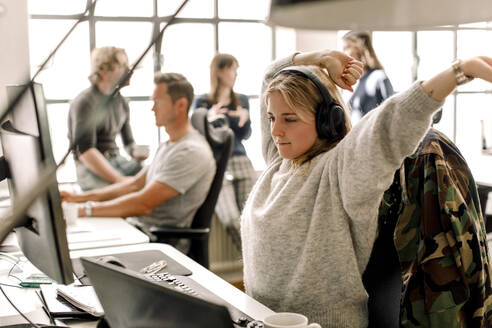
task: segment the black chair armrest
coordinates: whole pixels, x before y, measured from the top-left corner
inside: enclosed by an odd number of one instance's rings
[[[168,238],[178,238],[199,239],[203,239],[207,237],[210,231],[210,228],[179,228],[169,227],[153,226],[148,229],[150,233],[154,235],[158,240]]]

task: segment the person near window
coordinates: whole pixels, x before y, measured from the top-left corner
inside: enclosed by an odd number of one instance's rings
[[[231,236],[236,246],[240,249],[239,217],[248,195],[256,180],[256,173],[250,160],[247,156],[245,148],[242,142],[251,136],[251,123],[249,115],[249,103],[247,95],[235,93],[233,89],[237,76],[238,62],[236,58],[229,54],[217,53],[210,63],[210,79],[211,87],[209,93],[201,95],[195,101],[194,108],[207,108],[210,120],[225,118],[227,124],[234,131],[234,146],[231,158],[229,160],[223,184],[216,207],[217,216]]]
[[[120,80],[128,71],[128,58],[124,49],[109,46],[94,49],[91,54],[91,73],[89,79],[92,85],[82,92],[71,102],[68,120],[68,136],[71,143],[75,144],[74,153],[78,183],[83,190],[89,190],[102,187],[110,184],[122,181],[128,176],[132,176],[138,173],[142,168],[141,161],[145,160],[148,156],[133,156],[135,144],[130,124],[130,116],[128,103],[119,92],[111,100],[109,97]],[[132,158],[128,159],[121,155],[115,140],[118,134],[120,134],[126,150]],[[98,124],[88,124],[94,116],[103,117]]]
[[[203,136],[191,126],[188,116],[189,107],[193,100],[193,88],[183,75],[176,73],[158,73],[155,78],[155,87],[153,95],[154,104],[152,109],[155,115],[157,127],[163,126],[169,136],[169,140],[160,145],[151,164],[134,176],[112,185],[78,194],[61,192],[62,201],[71,202],[87,202],[84,207],[79,208],[79,217],[131,217],[131,223],[143,227],[158,225],[185,227],[191,226],[194,215],[206,198],[215,174],[215,161],[209,145]],[[177,248],[186,253],[188,245],[184,240],[177,242]]]
[[[256,183],[246,203],[241,219],[241,226],[245,289],[248,294],[275,311],[303,313],[323,327],[368,327],[367,298],[361,277],[368,262],[377,232],[378,209],[383,195],[392,182],[394,174],[406,157],[412,154],[429,128],[431,117],[457,85],[475,77],[492,82],[492,57],[476,57],[457,63],[426,81],[418,81],[407,90],[393,96],[367,115],[351,129],[346,108],[335,85],[350,90],[362,73],[362,63],[340,52],[327,50],[296,54],[273,63],[266,73],[262,89],[261,108],[263,153],[267,167]],[[308,70],[310,76],[299,72]]]
[[[357,85],[354,92],[348,101],[352,111],[353,120],[355,121],[375,108],[394,93],[392,85],[384,70],[382,65],[377,56],[373,47],[371,39],[371,35],[367,32],[350,31],[343,36],[343,49],[348,55],[360,61],[364,64],[364,72]]]

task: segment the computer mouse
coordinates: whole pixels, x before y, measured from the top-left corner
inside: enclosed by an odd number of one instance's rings
[[[108,256],[103,256],[98,258],[97,260],[102,262],[112,264],[123,268],[127,268],[126,267],[117,257],[110,255],[106,255]]]

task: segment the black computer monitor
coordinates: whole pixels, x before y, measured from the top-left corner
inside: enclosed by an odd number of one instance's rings
[[[60,283],[67,284],[73,282],[72,264],[69,255],[66,233],[66,227],[61,206],[61,201],[56,176],[56,164],[53,157],[44,94],[41,84],[32,83],[13,110],[9,120],[3,123],[0,130],[0,135],[4,156],[8,169],[8,179],[9,189],[13,206],[32,190],[33,186],[39,178],[44,169],[51,169],[53,174],[48,181],[46,191],[40,194],[26,212],[23,225],[15,229],[20,248],[30,262],[52,279]],[[24,86],[7,86],[7,92],[11,101]]]

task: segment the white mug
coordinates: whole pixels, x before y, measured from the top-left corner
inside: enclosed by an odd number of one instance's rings
[[[305,315],[294,313],[285,312],[281,313],[277,313],[264,318],[263,322],[266,328],[321,328],[320,324],[314,323],[308,324],[308,319]]]
[[[67,226],[73,226],[77,224],[78,212],[78,206],[76,203],[62,202],[62,205],[63,213]]]
[[[149,145],[135,145],[133,149],[133,154],[131,154],[135,157],[148,157],[150,152],[150,148]]]

